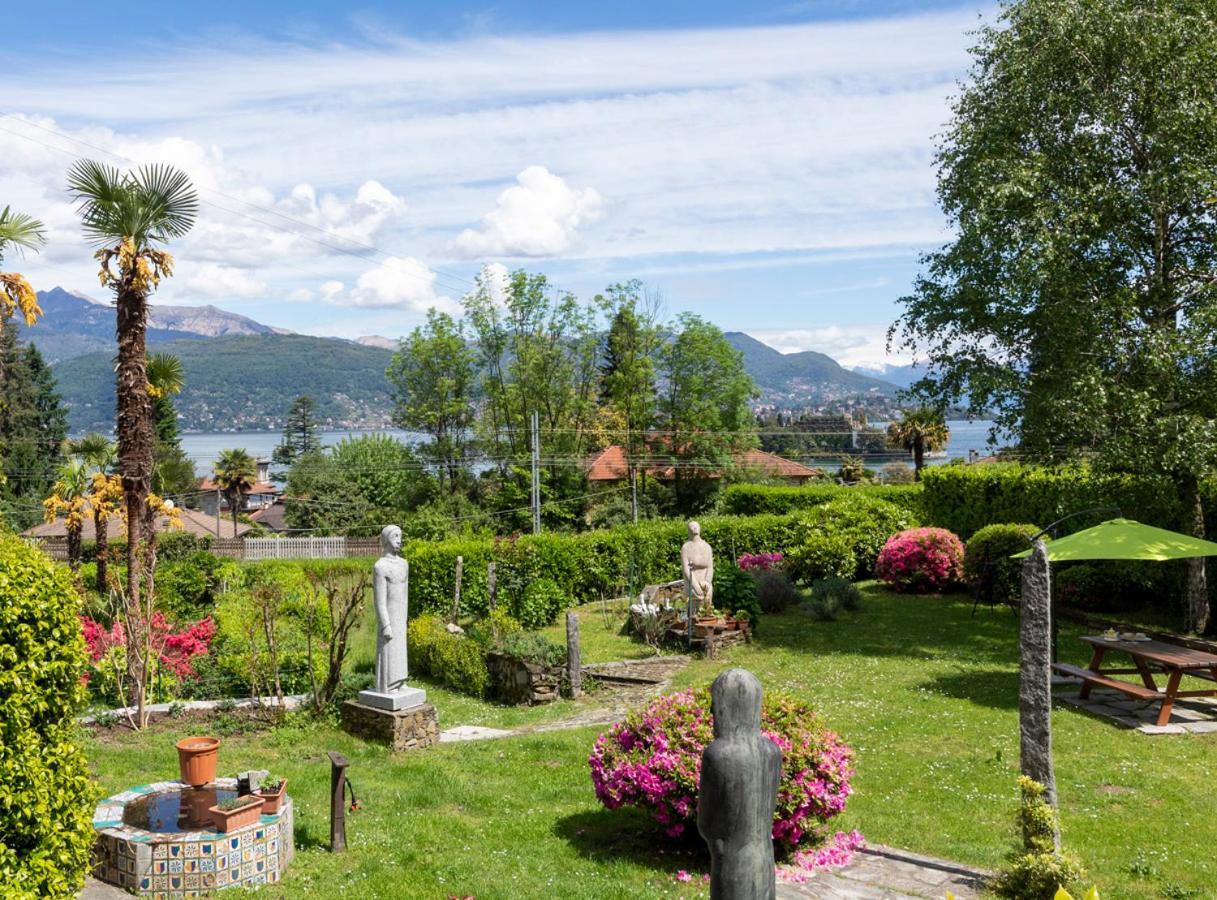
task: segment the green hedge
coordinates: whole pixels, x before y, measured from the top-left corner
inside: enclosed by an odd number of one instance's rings
[[[981,528],[993,523],[1026,522],[1045,526],[1071,513],[1099,506],[1118,506],[1125,517],[1162,527],[1178,528],[1181,518],[1177,491],[1168,480],[1151,477],[1099,474],[1084,466],[1048,468],[1009,463],[963,466],[942,466],[925,469],[922,474],[924,521],[951,530],[965,540]],[[1111,514],[1101,514],[1091,517],[1082,516],[1062,525],[1061,535],[1092,526]]]
[[[640,590],[644,584],[672,580],[680,576],[679,551],[687,536],[685,523],[677,521],[656,521],[579,534],[541,534],[509,539],[467,539],[438,542],[411,542],[403,551],[410,564],[411,611],[447,614],[453,603],[456,557],[463,557],[461,606],[465,613],[484,615],[488,609],[487,563],[495,560],[499,599],[514,610],[514,598],[523,594],[531,584],[544,578],[563,588],[573,605]],[[802,537],[799,514],[740,517],[718,516],[701,519],[702,533],[721,560],[735,560],[740,554],[771,551],[788,552]]]
[[[847,495],[860,495],[888,501],[904,508],[915,516],[920,517],[922,488],[916,484],[872,485],[858,485],[849,487],[833,484],[813,484],[801,487],[746,484],[737,484],[726,487],[719,501],[719,509],[722,514],[746,516],[765,514],[786,514],[822,505]]]
[[[55,566],[45,555],[13,536],[0,537],[0,697],[0,897],[73,897],[82,886],[93,838],[92,815],[95,791],[83,752],[75,742],[75,715],[82,702],[86,654],[78,616],[82,603],[65,568]]]

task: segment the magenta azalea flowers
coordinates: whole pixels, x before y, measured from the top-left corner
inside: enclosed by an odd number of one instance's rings
[[[709,690],[690,690],[656,699],[648,706],[599,736],[589,759],[596,796],[610,810],[629,804],[649,809],[668,835],[676,838],[695,826],[702,751],[713,738]],[[783,768],[772,832],[777,850],[788,852],[823,837],[823,824],[841,812],[851,791],[852,751],[834,733],[825,729],[819,718],[808,705],[788,697],[770,694],[765,696],[761,731],[783,751]]]
[[[877,559],[876,573],[879,578],[901,590],[916,592],[940,591],[963,579],[964,545],[958,537],[944,528],[923,527],[899,532],[888,539]]]
[[[754,554],[745,553],[738,558],[737,565],[741,570],[758,572],[774,570],[781,567],[784,556],[781,552],[771,552]]]

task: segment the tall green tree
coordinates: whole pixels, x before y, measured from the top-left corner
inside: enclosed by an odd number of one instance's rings
[[[445,477],[450,485],[456,484],[470,441],[469,433],[474,420],[474,397],[477,384],[476,356],[469,344],[463,324],[447,314],[431,309],[428,314],[425,326],[416,327],[401,343],[388,368],[387,375],[394,388],[394,421],[399,427],[428,434],[432,441],[419,447],[419,453],[437,464],[442,489]]]
[[[169,353],[156,353],[148,357],[147,374],[152,402],[154,444],[153,489],[162,496],[183,494],[192,490],[196,484],[196,475],[193,463],[182,448],[177,413],[173,398],[181,393],[185,386],[184,368],[179,358]],[[151,517],[146,524],[151,527]]]
[[[980,31],[972,68],[938,152],[939,199],[957,236],[928,257],[892,335],[929,354],[930,370],[917,392],[937,404],[966,401],[974,411],[995,410],[998,425],[1019,435],[1023,452],[1046,460],[1086,452],[1103,468],[1160,475],[1172,482],[1185,510],[1182,526],[1196,535],[1204,530],[1200,483],[1217,465],[1217,98],[1217,9],[1210,0],[1146,3],[1141,0],[1024,0],[1003,5],[998,22]],[[1202,631],[1210,620],[1202,560],[1189,566],[1187,626]]]
[[[709,470],[730,466],[733,453],[756,445],[755,425],[749,402],[759,393],[744,367],[742,354],[731,346],[720,329],[695,314],[685,313],[676,318],[675,332],[661,351],[658,421],[664,440],[653,449],[670,457],[675,470],[674,493],[679,513],[693,513],[706,498]]]
[[[599,386],[597,317],[595,309],[579,302],[572,294],[552,289],[544,275],[516,271],[511,277],[503,298],[484,280],[463,301],[476,345],[481,379],[482,414],[477,421],[483,442],[499,462],[501,478],[518,478],[518,463],[527,459],[530,445],[530,421],[533,411],[539,413],[541,445],[548,470],[546,483],[557,500],[581,491],[583,479],[579,468],[566,462],[584,456],[593,440]]]
[[[234,534],[239,523],[238,517],[243,505],[243,499],[252,489],[257,479],[257,467],[255,459],[243,448],[222,449],[216,459],[214,474],[215,481],[224,495],[230,509],[234,527]]]
[[[127,573],[122,618],[127,640],[128,672],[136,699],[138,728],[147,725],[146,693],[153,663],[151,626],[155,597],[145,583],[151,576],[155,532],[144,528],[153,475],[154,439],[146,353],[148,298],[172,272],[173,260],[163,245],[186,234],[194,224],[198,207],[197,195],[187,175],[171,166],[151,164],[127,173],[90,159],[74,163],[67,176],[69,194],[77,201],[85,237],[98,247],[99,281],[113,292],[116,309],[116,429],[120,469],[127,515]]]
[[[37,506],[48,493],[64,460],[62,446],[67,435],[67,412],[57,391],[53,373],[36,346],[18,341],[15,326],[10,320],[0,327],[0,385],[4,396],[0,404],[0,461],[4,477],[3,487],[0,492],[13,525],[24,528],[38,520]]]
[[[914,458],[914,481],[920,481],[926,452],[944,448],[949,440],[950,431],[941,412],[930,407],[922,407],[917,409],[905,410],[900,419],[892,421],[888,426],[887,433],[888,441],[891,446],[910,451]]]
[[[615,439],[624,449],[631,481],[647,452],[647,433],[654,425],[656,414],[656,362],[661,344],[661,335],[657,320],[657,305],[644,296],[641,282],[635,281],[610,286],[600,300],[610,322],[604,345],[601,365],[600,403],[612,411],[621,424],[620,435]]]
[[[317,431],[318,425],[315,400],[307,395],[302,395],[295,398],[286,418],[281,442],[274,450],[272,459],[277,465],[290,466],[301,457],[320,450],[321,446]]]

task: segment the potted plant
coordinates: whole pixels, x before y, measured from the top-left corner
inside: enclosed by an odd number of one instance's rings
[[[214,782],[217,766],[219,739],[207,736],[196,736],[182,739],[176,743],[179,757],[180,779],[182,783],[195,787],[201,787]]]
[[[281,810],[283,799],[286,795],[287,779],[268,775],[256,793],[264,800],[263,813],[269,815],[277,814]]]
[[[263,798],[255,794],[226,798],[209,809],[215,829],[222,834],[240,829],[256,822],[261,814],[263,803]]]

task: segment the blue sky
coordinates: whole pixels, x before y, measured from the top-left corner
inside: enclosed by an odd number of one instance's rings
[[[123,15],[99,23],[96,3],[50,1],[6,13],[5,90],[0,106],[0,201],[42,217],[51,226],[51,244],[21,266],[40,288],[58,284],[98,296],[92,263],[62,189],[64,170],[79,155],[116,162],[165,160],[188,169],[206,201],[197,229],[177,247],[178,274],[160,293],[161,302],[218,305],[291,330],[346,336],[404,334],[433,306],[452,309],[482,268],[492,280],[517,267],[545,272],[558,285],[587,298],[611,282],[637,277],[663,296],[668,312],[697,311],[728,330],[745,330],[784,350],[818,349],[859,367],[906,361],[884,356],[882,335],[917,269],[918,254],[947,236],[934,202],[933,139],[949,116],[949,100],[966,69],[969,34],[990,7],[904,0],[809,0],[770,4],[620,2],[613,4],[228,2],[125,5]]]

